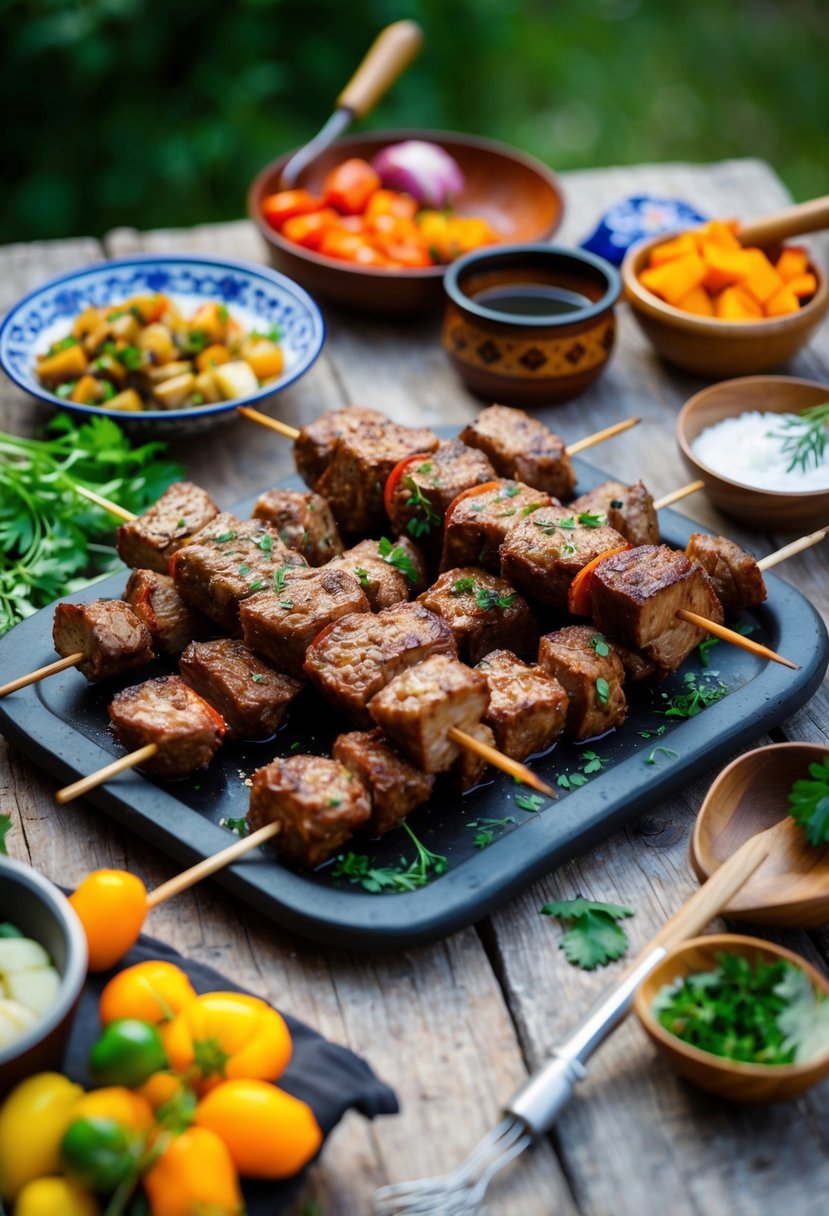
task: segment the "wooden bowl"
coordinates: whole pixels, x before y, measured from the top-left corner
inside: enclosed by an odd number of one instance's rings
[[[670,234],[663,234],[636,243],[625,256],[621,270],[625,293],[637,323],[663,358],[697,375],[717,378],[758,373],[779,365],[792,356],[807,343],[829,308],[829,289],[825,273],[812,262],[809,267],[817,280],[817,289],[814,295],[797,313],[749,322],[737,322],[697,316],[669,305],[644,287],[639,280],[639,274],[646,267],[652,249],[670,238]]]
[[[655,968],[637,989],[634,999],[634,1009],[642,1027],[670,1066],[692,1084],[728,1101],[761,1104],[793,1099],[829,1075],[829,1049],[811,1060],[799,1064],[779,1065],[748,1064],[722,1058],[689,1045],[662,1027],[652,1012],[652,1005],[662,987],[690,974],[714,969],[717,953],[729,952],[764,961],[787,960],[804,970],[815,988],[829,996],[829,981],[802,957],[780,946],[747,936],[728,934],[715,934],[693,939],[673,949]]]
[[[502,143],[451,132],[423,130],[397,130],[366,133],[336,141],[300,174],[296,185],[319,194],[327,171],[349,157],[370,159],[386,145],[410,139],[426,140],[440,145],[457,161],[465,177],[465,188],[454,207],[461,214],[483,216],[509,243],[546,240],[560,224],[563,210],[562,194],[555,175],[546,165]],[[387,314],[410,314],[441,307],[444,266],[415,269],[364,268],[317,254],[283,238],[263,219],[261,201],[279,189],[281,172],[291,155],[290,151],[264,168],[255,179],[248,193],[248,212],[263,238],[271,264],[302,284],[315,295],[359,310]]]
[[[829,490],[789,491],[762,490],[744,485],[716,472],[701,462],[691,449],[691,444],[705,428],[747,411],[793,413],[829,401],[829,385],[787,376],[761,375],[724,381],[710,386],[691,397],[681,409],[676,422],[676,437],[684,462],[694,477],[704,480],[707,496],[723,512],[764,531],[808,531],[829,523]]]

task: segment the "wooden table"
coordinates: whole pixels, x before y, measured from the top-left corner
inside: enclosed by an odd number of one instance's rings
[[[558,948],[561,932],[538,911],[547,900],[576,895],[634,905],[638,914],[627,923],[634,951],[695,888],[687,860],[688,834],[712,773],[576,861],[545,878],[487,920],[436,945],[385,956],[334,951],[299,940],[254,915],[209,882],[153,912],[148,928],[191,956],[207,961],[370,1059],[377,1072],[398,1090],[403,1113],[371,1124],[353,1114],[335,1131],[310,1177],[296,1216],[351,1216],[368,1211],[377,1185],[450,1170],[499,1118],[499,1107],[614,975],[614,968],[590,974],[571,968]],[[795,1103],[768,1109],[728,1108],[687,1087],[664,1068],[632,1020],[605,1045],[552,1136],[499,1181],[491,1194],[491,1212],[511,1216],[749,1216],[815,1216],[828,1210],[829,1084]],[[438,320],[386,323],[327,310],[328,340],[313,371],[269,408],[297,426],[328,408],[354,401],[386,412],[401,422],[464,424],[480,408],[455,379],[438,344]],[[596,463],[645,478],[654,494],[663,494],[686,480],[673,437],[676,408],[702,384],[659,363],[622,307],[618,348],[604,378],[579,400],[541,413],[564,437],[575,438],[635,412],[644,422],[603,450]],[[58,809],[50,782],[10,747],[2,758],[3,809],[14,816],[9,850],[70,887],[96,866],[128,867],[153,886],[176,870],[171,862],[82,803]],[[760,216],[790,201],[781,183],[761,161],[741,160],[706,166],[664,165],[563,174],[567,214],[558,238],[565,244],[582,239],[612,201],[643,191],[685,198],[710,215]],[[109,256],[148,251],[199,251],[262,260],[259,238],[245,221],[190,230],[145,233],[121,228],[103,238],[15,245],[0,251],[0,304],[5,307],[49,276]],[[194,479],[227,505],[291,471],[291,446],[241,420],[174,450]],[[826,615],[829,605],[829,547],[824,545],[780,568]],[[826,685],[774,734],[777,739],[829,741],[829,698]],[[748,533],[723,519],[697,494],[679,509],[766,554],[791,536]],[[6,382],[0,385],[3,429],[26,434],[41,416],[32,402]],[[826,327],[786,371],[829,382],[829,334]],[[826,968],[829,933],[780,934],[789,946]]]

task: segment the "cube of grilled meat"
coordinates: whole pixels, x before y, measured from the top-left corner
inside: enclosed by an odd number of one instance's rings
[[[407,761],[384,736],[379,728],[369,731],[351,732],[338,736],[332,750],[332,756],[357,777],[368,792],[371,803],[371,817],[367,825],[369,833],[374,836],[383,834],[398,826],[410,812],[429,798],[434,784],[434,776],[422,772]]]
[[[609,549],[626,545],[624,538],[613,528],[608,526],[603,515],[575,514],[564,506],[538,510],[515,525],[508,533],[500,549],[502,575],[529,598],[566,611],[568,590],[576,574],[593,559]]]
[[[312,868],[334,855],[356,830],[368,822],[371,812],[368,794],[358,779],[338,761],[319,756],[295,755],[286,759],[278,758],[254,772],[247,818],[252,832],[274,821],[281,825],[276,842],[280,857],[294,864]]]
[[[624,673],[621,660],[611,647],[605,655],[603,646],[596,647],[597,632],[589,626],[577,624],[543,636],[539,648],[539,664],[562,685],[569,699],[565,727],[566,736],[576,740],[582,740],[596,736],[622,724],[627,714],[627,703],[623,688]]]
[[[375,612],[407,600],[426,583],[426,570],[423,558],[418,549],[405,536],[392,541],[385,537],[378,540],[366,539],[329,563],[327,568],[344,570],[357,577],[373,611]]]
[[[493,404],[481,412],[476,419],[463,430],[460,437],[463,442],[484,452],[500,477],[513,478],[555,497],[565,499],[571,496],[576,482],[576,477],[563,440],[542,423],[522,410]]]
[[[467,732],[479,724],[489,702],[489,693],[485,677],[455,659],[444,654],[434,655],[398,675],[370,700],[368,707],[371,717],[402,751],[422,770],[433,773],[446,771],[459,755],[459,747],[447,736],[453,727]]]
[[[493,731],[498,749],[511,758],[522,761],[532,754],[547,750],[560,736],[564,728],[568,707],[568,696],[559,681],[540,666],[523,662],[507,649],[492,651],[476,667],[486,678],[490,693],[490,703],[483,720]]]
[[[593,620],[597,628],[618,639],[622,644],[641,651],[664,672],[676,670],[705,634],[704,630],[677,617],[678,609],[685,609],[720,623],[723,619],[721,605],[702,566],[688,560],[684,553],[661,545],[638,547],[608,558],[596,567],[592,587]]]
[[[687,557],[701,565],[708,575],[725,612],[730,615],[738,615],[743,609],[757,606],[767,598],[767,591],[762,574],[754,557],[728,538],[696,532],[692,534],[685,551]]]
[[[353,405],[344,408],[325,411],[313,422],[302,427],[295,442],[294,455],[297,470],[310,488],[315,491],[319,479],[327,467],[335,444],[342,435],[358,434],[362,430],[368,430],[385,425],[387,421],[386,417],[377,411]]]
[[[108,710],[115,738],[130,752],[154,742],[159,750],[153,757],[142,763],[141,768],[155,775],[166,777],[180,777],[207,766],[224,738],[226,727],[221,715],[178,676],[168,676],[146,681],[116,694]]]
[[[455,639],[459,658],[474,665],[494,649],[505,648],[531,654],[535,652],[539,632],[537,623],[526,600],[506,580],[472,567],[462,567],[444,572],[428,590],[418,597],[418,602],[448,622]]]
[[[655,662],[642,652],[626,646],[614,638],[612,642],[608,641],[621,660],[624,669],[626,681],[630,683],[638,683],[667,675]]]
[[[641,480],[629,486],[617,481],[609,480],[568,503],[569,509],[576,514],[604,514],[609,525],[617,530],[631,545],[659,544],[659,526],[652,497]]]
[[[121,600],[101,600],[80,604],[64,602],[56,605],[53,626],[53,640],[56,651],[63,657],[82,652],[84,658],[75,665],[89,681],[95,681],[120,674],[150,662],[154,657],[150,632],[129,606]]]
[[[324,567],[293,579],[280,592],[264,591],[245,601],[240,608],[240,621],[245,642],[276,668],[297,677],[302,676],[308,646],[329,624],[349,614],[370,612],[369,603],[356,578],[343,570],[330,570]]]
[[[401,603],[375,614],[351,614],[337,621],[308,647],[304,671],[314,684],[338,709],[359,726],[371,727],[373,723],[367,706],[372,697],[399,673],[435,654],[456,656],[456,646],[448,624],[419,604]]]
[[[343,546],[336,523],[326,500],[316,493],[274,488],[257,498],[252,514],[253,518],[265,520],[277,531],[283,544],[300,553],[312,567],[321,566],[343,551]]]
[[[500,480],[494,487],[457,498],[445,516],[441,569],[445,570],[460,566],[474,565],[496,574],[500,572],[499,550],[509,530],[541,507],[559,506],[559,502],[546,494],[522,483],[510,480]]]
[[[133,570],[124,591],[123,599],[149,630],[155,649],[160,653],[176,658],[192,640],[203,640],[215,631],[215,627],[201,614],[193,610],[184,603],[171,577],[152,570]]]
[[[116,533],[116,548],[121,559],[129,566],[141,569],[149,569],[166,574],[171,556],[198,531],[210,522],[218,513],[218,508],[207,493],[190,482],[180,482],[170,486],[153,506],[133,520],[118,527]]]
[[[490,766],[488,761],[468,748],[463,748],[451,766],[448,774],[450,782],[459,793],[464,793],[480,784],[487,775]],[[483,722],[471,725],[467,733],[481,743],[491,747],[495,747],[495,737],[491,728]]]
[[[452,501],[463,491],[492,480],[496,472],[484,454],[454,439],[441,441],[437,449],[423,459],[415,458],[403,468],[393,486],[386,491],[386,507],[394,532],[408,533],[436,555],[442,542],[443,520]]]
[[[260,590],[273,587],[275,578],[280,583],[306,566],[305,558],[282,545],[273,527],[258,520],[242,520],[224,512],[187,545],[176,553],[171,560],[171,572],[180,595],[188,605],[202,612],[227,633],[239,634],[239,604]]]
[[[316,484],[315,489],[326,498],[341,530],[348,533],[369,532],[382,527],[386,518],[383,502],[384,489],[389,475],[400,461],[417,452],[429,453],[439,446],[437,437],[430,430],[405,428],[385,419],[381,424],[366,424],[354,433],[341,435],[334,444],[328,465]]]
[[[204,642],[191,642],[181,656],[179,667],[182,679],[221,714],[226,724],[229,737],[239,739],[266,739],[272,736],[284,720],[291,703],[303,688],[303,682],[275,670],[264,663],[247,644],[237,639],[222,638]]]

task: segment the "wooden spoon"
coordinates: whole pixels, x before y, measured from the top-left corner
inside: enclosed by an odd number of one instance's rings
[[[818,231],[829,227],[829,195],[791,206],[769,216],[742,224],[737,236],[743,246],[755,246],[766,247],[778,245],[787,238]]]
[[[744,841],[781,822],[774,849],[722,912],[727,918],[771,926],[813,928],[829,922],[829,846],[818,848],[809,844],[802,829],[788,815],[788,794],[796,779],[808,777],[808,764],[822,760],[829,752],[826,746],[804,743],[790,743],[761,747],[736,759],[717,776],[700,808],[690,845],[690,861],[701,882],[713,875]]]

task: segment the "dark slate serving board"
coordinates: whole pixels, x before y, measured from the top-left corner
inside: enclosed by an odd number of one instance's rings
[[[706,669],[695,651],[680,671],[656,688],[631,691],[631,712],[624,727],[597,740],[579,744],[561,743],[531,765],[549,785],[586,767],[584,752],[592,752],[606,762],[578,789],[560,789],[558,800],[533,813],[516,805],[515,797],[530,793],[502,774],[462,796],[439,787],[429,805],[414,812],[410,823],[427,847],[448,857],[448,871],[418,891],[402,894],[372,894],[331,876],[332,862],[312,873],[285,868],[270,849],[258,850],[214,878],[234,894],[289,929],[316,940],[347,947],[400,948],[443,937],[485,916],[535,879],[633,819],[790,715],[817,690],[829,662],[829,644],[822,620],[804,595],[773,575],[766,578],[770,597],[760,609],[743,615],[740,624],[753,626],[751,636],[801,665],[797,672],[757,658],[722,641],[711,649]],[[254,769],[298,745],[301,751],[324,752],[344,725],[322,701],[306,691],[277,737],[267,742],[226,744],[206,771],[180,781],[160,782],[132,770],[87,796],[105,812],[158,847],[176,865],[189,866],[233,840],[218,820],[245,815],[248,799],[247,781]],[[109,735],[106,707],[115,689],[137,682],[136,676],[92,687],[73,669],[0,700],[0,731],[62,785],[101,767],[122,752]],[[51,608],[45,608],[0,638],[0,680],[6,681],[53,660]],[[683,690],[683,677],[693,670],[703,682],[724,682],[729,694],[693,718],[679,721],[659,715],[665,698]],[[349,847],[386,865],[415,857],[411,840],[401,829],[377,841],[357,836]],[[676,512],[660,511],[661,532],[666,543],[683,548],[696,526]],[[127,575],[121,572],[67,598],[77,602],[122,594]],[[476,848],[473,821],[513,819],[495,832],[492,844]],[[586,462],[576,461],[579,493],[597,484],[607,476]],[[145,679],[172,669],[158,661],[146,670]],[[236,508],[240,516],[251,512],[253,497]],[[665,734],[642,737],[665,724]],[[293,487],[302,484],[293,477],[280,484]]]

